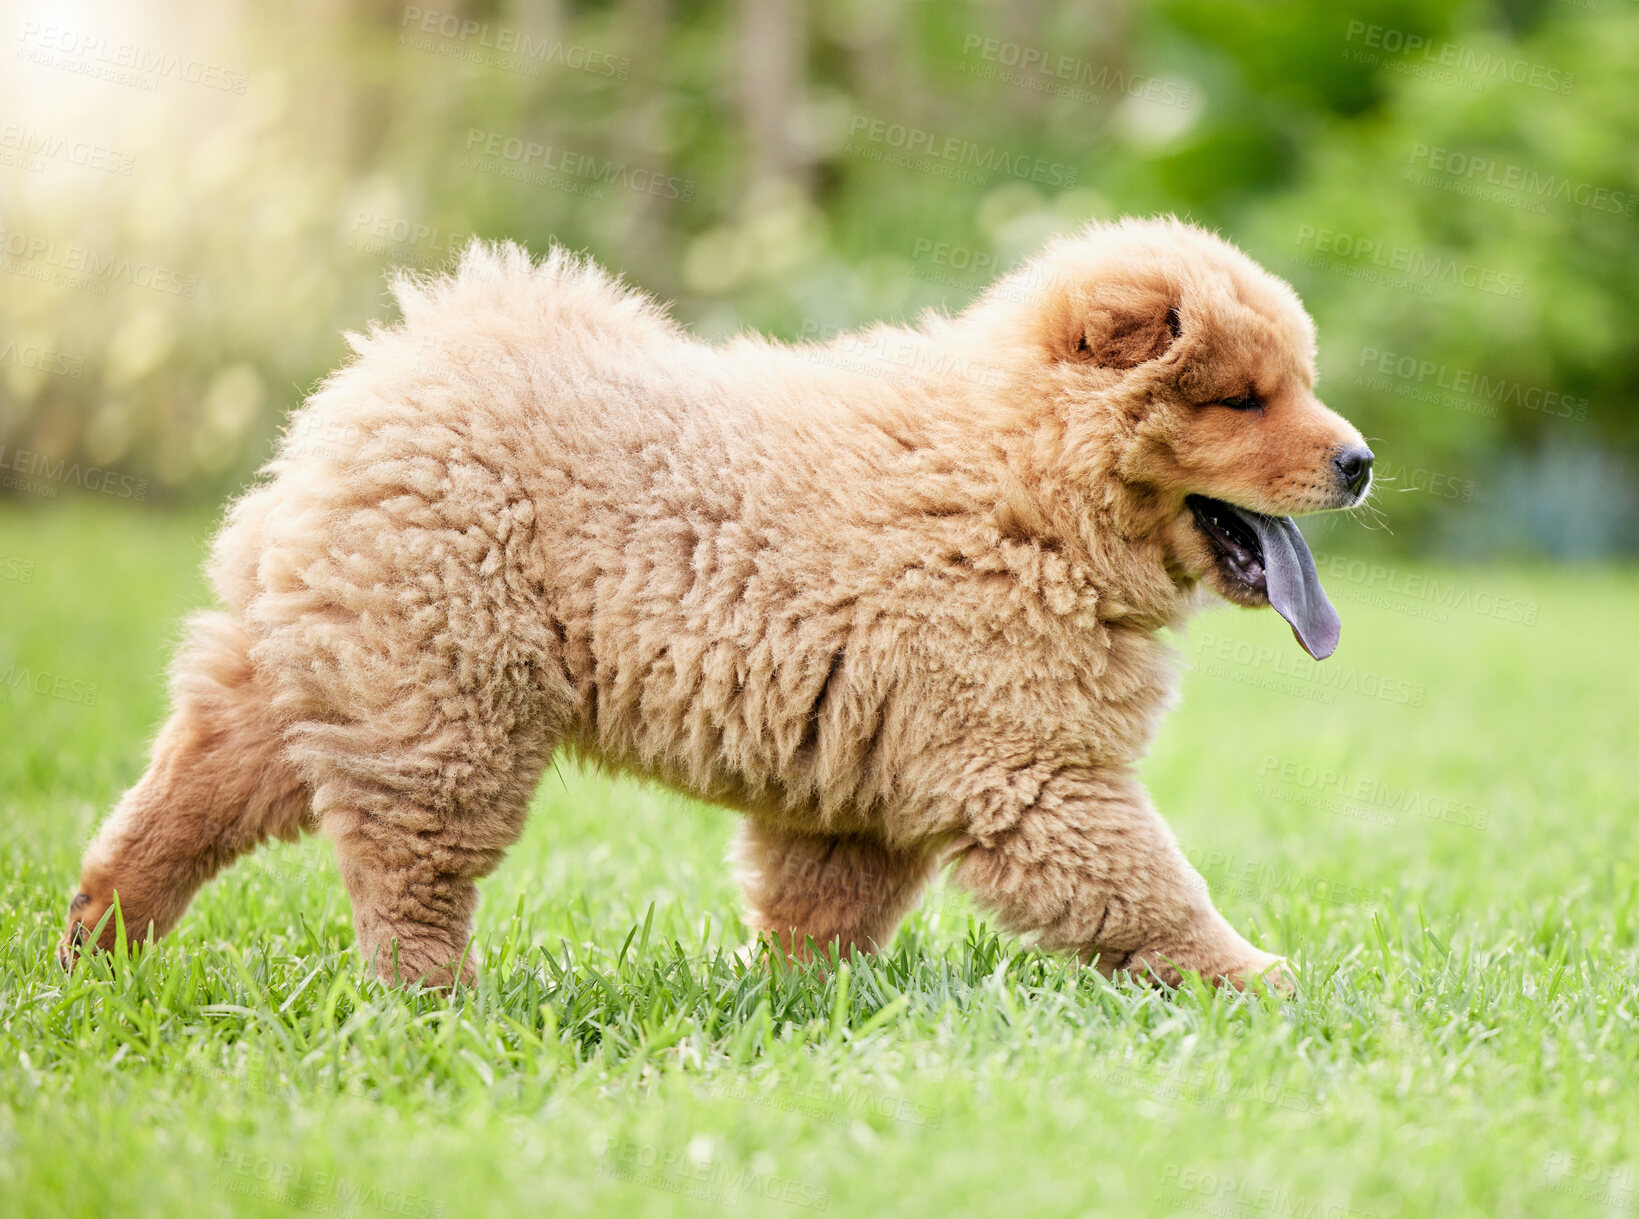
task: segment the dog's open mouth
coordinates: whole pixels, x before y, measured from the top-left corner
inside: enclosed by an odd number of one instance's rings
[[[1319,581],[1313,558],[1295,522],[1289,517],[1271,517],[1209,497],[1190,495],[1186,501],[1199,527],[1212,546],[1223,578],[1236,587],[1264,595],[1270,605],[1287,621],[1301,646],[1315,659],[1324,659],[1334,652],[1340,635],[1340,620]]]

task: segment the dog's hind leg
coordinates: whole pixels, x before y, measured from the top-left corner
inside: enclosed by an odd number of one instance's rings
[[[411,796],[399,785],[340,773],[318,787],[317,798],[326,832],[335,839],[338,863],[352,903],[358,948],[385,980],[395,983],[417,982],[436,988],[475,980],[476,964],[469,948],[478,896],[476,882],[494,869],[522,830],[530,793],[522,782],[507,797],[468,804]],[[472,775],[462,764],[445,762],[432,764]],[[422,784],[423,794],[436,791],[436,783]],[[488,775],[474,786],[490,788]],[[528,787],[540,770],[530,768]]]
[[[461,406],[461,428],[401,420],[405,407],[377,396],[385,372],[361,362],[330,405],[388,419],[301,487],[305,500],[283,519],[268,518],[261,536],[263,584],[252,610],[267,633],[256,654],[281,676],[289,755],[312,785],[314,809],[334,848],[352,904],[359,951],[386,980],[446,985],[476,974],[468,949],[479,880],[492,870],[521,832],[535,786],[576,707],[563,662],[565,629],[545,592],[553,578],[536,534],[535,501],[508,470],[525,457],[499,441],[477,457],[470,432],[484,425],[483,408]],[[474,384],[430,395],[444,407],[494,390]]]
[[[1054,773],[1008,825],[977,838],[964,848],[953,878],[996,912],[1008,931],[1034,933],[1043,947],[1092,959],[1106,976],[1121,969],[1176,985],[1184,970],[1239,987],[1261,974],[1277,989],[1288,983],[1276,973],[1280,959],[1247,943],[1213,906],[1204,880],[1189,863],[1136,778],[1123,771],[1095,771],[1067,768]]]
[[[933,852],[891,849],[867,838],[808,835],[778,829],[750,819],[743,826],[733,855],[748,904],[748,921],[756,930],[775,937],[790,956],[807,960],[809,939],[821,953],[833,948],[845,956],[851,948],[867,952],[882,948],[920,895],[936,865]]]
[[[387,982],[447,986],[476,977],[469,948],[479,880],[495,868],[522,831],[531,797],[565,723],[567,690],[543,674],[552,666],[525,660],[518,642],[473,649],[436,632],[423,646],[413,643],[426,620],[381,621],[370,635],[383,650],[358,669],[354,680],[383,672],[394,678],[373,691],[360,682],[355,714],[301,722],[291,731],[292,752],[314,783],[314,806],[326,834],[334,840],[339,868],[351,899],[358,949]]]
[[[249,658],[250,638],[239,623],[224,613],[208,613],[191,620],[187,639],[172,668],[173,713],[158,735],[149,768],[104,822],[84,856],[79,887],[71,903],[67,930],[58,953],[65,968],[117,896],[127,936],[132,941],[168,933],[201,885],[229,863],[271,837],[289,840],[314,827],[308,790],[286,756],[264,677]],[[109,918],[97,945],[112,947],[116,922]]]

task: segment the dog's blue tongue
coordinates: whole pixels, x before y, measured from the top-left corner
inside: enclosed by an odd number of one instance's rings
[[[1321,585],[1312,556],[1295,522],[1289,517],[1278,518],[1245,511],[1244,516],[1257,532],[1263,553],[1267,596],[1272,607],[1289,623],[1298,642],[1316,660],[1326,659],[1335,651],[1340,637],[1340,618]]]

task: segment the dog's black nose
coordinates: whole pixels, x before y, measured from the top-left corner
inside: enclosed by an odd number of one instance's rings
[[[1359,494],[1365,486],[1370,476],[1374,455],[1369,449],[1361,446],[1347,448],[1335,458],[1335,463],[1345,487],[1353,494]]]

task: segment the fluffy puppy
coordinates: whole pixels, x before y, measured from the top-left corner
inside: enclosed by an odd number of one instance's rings
[[[1217,237],[1172,219],[1094,226],[1057,242],[959,314],[798,347],[746,336],[716,347],[689,337],[651,300],[559,248],[538,263],[516,246],[471,246],[453,276],[396,284],[403,321],[351,339],[357,355],[302,406],[262,480],[231,508],[208,565],[223,608],[196,618],[174,667],[174,708],[146,771],[89,846],[61,952],[66,964],[118,895],[128,935],[164,935],[210,876],[264,840],[322,827],[335,843],[361,946],[385,975],[443,985],[465,977],[476,885],[518,836],[541,771],[557,748],[664,782],[744,815],[737,851],[752,923],[801,956],[809,943],[867,950],[883,944],[941,864],[1007,927],[1098,965],[1176,981],[1182,969],[1238,984],[1278,963],[1226,923],[1134,775],[1176,679],[1160,628],[1179,625],[1207,587],[1242,605],[1273,604],[1317,657],[1335,646],[1338,624],[1289,515],[1354,506],[1366,494],[1371,456],[1357,431],[1313,396],[1313,327],[1292,290]]]

